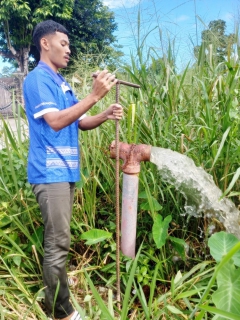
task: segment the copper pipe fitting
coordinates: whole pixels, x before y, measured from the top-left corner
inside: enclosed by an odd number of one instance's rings
[[[140,171],[140,162],[143,161],[150,161],[151,150],[151,146],[149,145],[141,144],[139,145],[123,143],[124,142],[119,142],[119,158],[123,160],[122,171],[127,174],[138,174]],[[113,141],[110,146],[110,156],[113,160],[114,159],[116,158],[116,150],[115,141]]]

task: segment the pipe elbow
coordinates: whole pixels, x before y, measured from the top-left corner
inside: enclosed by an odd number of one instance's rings
[[[122,171],[127,174],[138,174],[140,171],[140,164],[142,161],[147,162],[145,161],[150,161],[151,151],[151,146],[149,145],[141,144],[139,145],[123,143],[124,142],[119,142],[119,158],[123,160]],[[116,143],[117,142],[113,141],[110,146],[110,156],[112,159],[116,158]]]

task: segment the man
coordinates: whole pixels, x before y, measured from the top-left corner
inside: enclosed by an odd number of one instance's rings
[[[79,164],[78,129],[89,130],[97,127],[107,120],[122,119],[122,107],[118,104],[112,104],[105,111],[94,116],[86,116],[86,112],[108,93],[117,81],[114,76],[106,70],[99,72],[93,83],[92,92],[81,101],[77,100],[70,86],[58,72],[59,68],[64,68],[68,65],[70,53],[68,34],[66,29],[61,25],[51,20],[40,22],[35,28],[33,34],[33,40],[40,53],[40,61],[37,67],[29,73],[24,82],[24,97],[29,126],[30,144],[28,160],[28,180],[32,185],[33,191],[39,204],[44,224],[44,246],[43,279],[46,288],[45,303],[48,314],[53,315],[54,319],[62,319],[81,320],[80,316],[73,308],[69,300],[69,293],[66,269],[66,261],[70,244],[70,222],[72,210],[75,182],[80,179]]]

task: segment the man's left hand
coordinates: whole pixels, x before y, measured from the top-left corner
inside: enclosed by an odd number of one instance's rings
[[[118,120],[122,119],[123,115],[123,107],[119,104],[113,104],[111,105],[107,108],[105,112],[106,114],[107,119],[112,120]]]

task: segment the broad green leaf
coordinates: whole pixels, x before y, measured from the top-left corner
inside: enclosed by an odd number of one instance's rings
[[[173,237],[169,237],[169,241],[170,240],[173,247],[176,252],[180,255],[183,260],[185,260],[186,256],[185,249],[187,245],[186,244],[184,240],[179,238]]]
[[[220,262],[222,260],[223,256],[227,254],[239,241],[235,235],[227,233],[223,231],[216,233],[211,236],[208,242],[208,245],[210,249],[210,252],[212,256],[216,261],[216,262]],[[240,251],[238,251],[238,252],[234,254],[233,259],[236,266],[240,266]]]
[[[90,245],[98,243],[103,241],[112,237],[112,233],[108,232],[104,230],[97,229],[93,229],[83,233],[80,237],[80,239],[84,240],[88,240],[86,242],[87,245]]]
[[[148,201],[141,204],[140,208],[143,210],[151,210],[151,207],[149,202],[151,201],[153,205],[153,210],[155,211],[159,211],[163,208],[162,207],[157,200],[153,197],[150,197],[152,198]]]
[[[217,276],[217,280],[218,288],[212,295],[212,299],[217,308],[235,314],[240,314],[240,268],[236,269],[232,260],[231,260],[223,266],[219,272]],[[217,319],[225,319],[220,317]]]
[[[147,199],[148,197],[147,193],[145,192],[147,191],[143,191],[139,193],[138,198],[143,199]]]
[[[156,244],[157,248],[160,248],[165,244],[168,234],[169,223],[171,222],[173,216],[169,215],[163,220],[162,221],[162,216],[159,214],[157,214],[152,228],[153,238]]]

